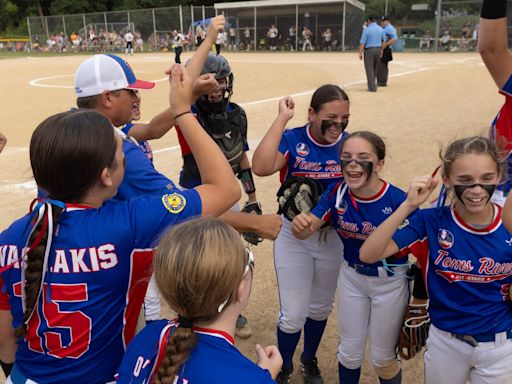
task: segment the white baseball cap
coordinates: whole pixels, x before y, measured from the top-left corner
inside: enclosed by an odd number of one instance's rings
[[[75,92],[78,97],[85,97],[98,95],[105,91],[112,91],[126,88],[135,89],[150,89],[156,86],[154,82],[140,80],[136,79],[132,69],[125,60],[115,55],[109,54],[98,54],[83,62],[79,67],[75,75]]]

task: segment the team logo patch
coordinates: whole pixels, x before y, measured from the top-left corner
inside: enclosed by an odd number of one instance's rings
[[[182,195],[177,193],[173,193],[171,194],[166,194],[162,196],[162,202],[165,208],[170,212],[174,214],[176,214],[182,211],[186,205],[186,198]]]
[[[296,149],[297,153],[301,156],[306,156],[309,154],[309,150],[308,146],[304,143],[301,142],[297,144]]]
[[[454,242],[454,238],[451,232],[447,230],[441,228],[438,232],[438,242],[440,246],[444,249],[448,249],[452,247]]]
[[[345,211],[346,212],[348,205],[346,201],[344,200],[343,200],[340,207],[336,207],[336,208],[338,215],[344,215]]]

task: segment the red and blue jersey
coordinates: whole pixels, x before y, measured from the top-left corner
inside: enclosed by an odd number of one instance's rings
[[[242,355],[234,345],[233,337],[225,332],[209,329],[192,327],[197,336],[197,343],[191,352],[187,361],[178,371],[174,384],[226,384],[233,383],[256,384],[275,383],[268,370],[263,369]],[[174,321],[164,320],[159,320],[145,327],[134,339],[129,345],[118,371],[117,384],[148,384],[153,383],[155,374],[165,356],[168,339],[176,327]]]
[[[151,273],[153,249],[160,233],[169,226],[201,214],[201,200],[195,189],[178,193],[171,193],[161,196],[135,198],[121,203],[110,203],[98,209],[76,205],[69,205],[58,221],[48,259],[48,266],[44,275],[43,290],[28,324],[26,338],[19,340],[15,359],[18,370],[25,376],[39,383],[104,383],[114,380],[114,375],[123,355],[125,347],[134,335],[138,317]],[[23,321],[20,261],[26,252],[25,245],[32,227],[33,213],[16,221],[0,235],[0,268],[13,263],[13,267],[0,274],[5,286],[0,293],[0,309],[10,310],[13,317],[13,327],[17,328]]]
[[[312,137],[309,124],[302,127],[291,129],[287,129],[283,134],[279,146],[278,151],[285,156],[287,163],[281,170],[280,177],[281,184],[292,176],[300,176],[316,180],[323,185],[324,189],[330,184],[339,181],[342,177],[341,164],[340,157],[342,144],[345,138],[348,134],[345,131],[334,144],[323,144],[319,143]]]
[[[497,189],[507,193],[512,189],[512,75],[500,91],[505,97],[505,102],[497,115],[491,125],[489,136],[491,140],[507,153],[507,175],[504,175],[503,182],[497,186]]]
[[[324,192],[319,202],[312,210],[312,214],[326,222],[330,219],[344,245],[343,257],[350,263],[363,264],[359,257],[359,251],[361,246],[374,229],[392,214],[406,198],[405,193],[398,188],[384,181],[380,190],[376,195],[369,198],[361,198],[354,195],[344,182],[333,184]],[[382,266],[382,261],[370,265],[376,268]],[[407,263],[407,258],[397,259],[398,263]]]
[[[142,150],[151,162],[153,162],[153,152],[150,145],[148,140],[143,141],[139,142],[139,145]],[[134,125],[133,123],[128,123],[121,128],[122,131],[125,135],[129,135],[129,132]]]
[[[501,207],[494,205],[495,215],[492,223],[487,228],[476,228],[463,221],[452,206],[420,210],[405,220],[393,237],[403,256],[410,252],[417,257],[421,265],[430,300],[429,311],[432,323],[438,328],[452,333],[474,335],[503,332],[512,329],[512,307],[509,297],[509,288],[512,282],[512,236],[503,225],[501,219]]]

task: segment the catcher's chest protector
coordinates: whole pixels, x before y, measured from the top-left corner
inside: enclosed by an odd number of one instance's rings
[[[244,111],[237,104],[231,104],[233,109],[222,115],[209,115],[201,113],[198,116],[199,122],[216,143],[224,154],[233,170],[237,174],[240,170],[240,164],[244,151],[244,145],[247,135],[247,119]]]

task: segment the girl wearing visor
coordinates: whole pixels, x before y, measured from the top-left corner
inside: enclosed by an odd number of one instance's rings
[[[260,176],[268,176],[280,171],[282,187],[279,194],[283,225],[275,242],[274,253],[280,303],[280,309],[277,331],[278,346],[283,358],[283,369],[276,381],[280,383],[289,383],[293,370],[292,359],[304,327],[304,349],[300,360],[305,383],[323,383],[316,358],[316,354],[332,307],[343,250],[342,245],[332,227],[319,230],[308,240],[298,240],[291,233],[291,220],[298,211],[287,207],[298,197],[309,194],[313,189],[319,192],[342,178],[340,159],[341,145],[346,136],[344,132],[349,120],[349,100],[345,92],[338,85],[322,85],[313,94],[308,112],[308,123],[300,127],[286,130],[286,125],[294,116],[294,100],[288,96],[279,101],[279,114],[253,155],[253,171]]]
[[[324,192],[320,201],[311,212],[298,214],[292,222],[292,232],[298,239],[307,239],[325,223],[331,221],[344,245],[344,256],[338,281],[338,321],[340,340],[337,356],[339,364],[339,382],[345,384],[358,384],[368,336],[370,340],[370,351],[372,364],[382,384],[401,384],[401,368],[396,356],[395,348],[409,294],[406,274],[408,269],[407,258],[397,259],[393,256],[384,260],[368,264],[361,261],[359,257],[359,249],[372,230],[396,210],[405,199],[405,193],[396,187],[378,177],[384,165],[385,145],[379,135],[366,131],[350,133],[342,145],[341,161],[344,179]]]

